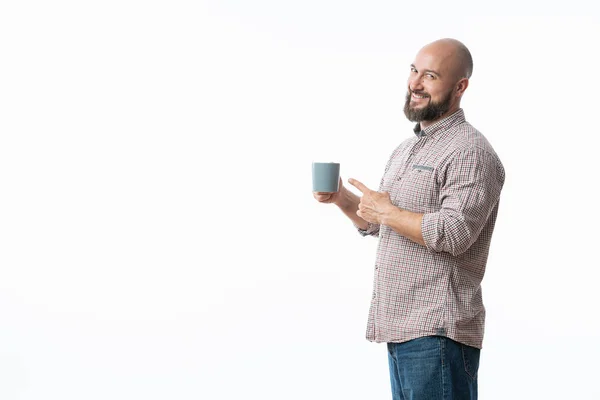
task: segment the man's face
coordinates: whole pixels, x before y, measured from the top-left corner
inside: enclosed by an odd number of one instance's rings
[[[453,106],[456,101],[454,89],[454,83],[451,71],[448,67],[448,58],[430,51],[423,49],[417,56],[414,63],[411,66],[408,81],[408,89],[404,109],[405,115],[412,122],[431,121],[436,120],[444,114]]]

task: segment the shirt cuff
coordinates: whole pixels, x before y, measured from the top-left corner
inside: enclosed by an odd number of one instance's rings
[[[427,249],[436,251],[436,244],[439,240],[439,233],[437,227],[438,226],[437,221],[438,215],[435,213],[425,213],[422,218],[421,227],[422,235],[425,245]]]
[[[378,236],[379,232],[380,226],[379,224],[374,224],[369,222],[366,230],[364,230],[355,225],[360,235],[365,236]]]

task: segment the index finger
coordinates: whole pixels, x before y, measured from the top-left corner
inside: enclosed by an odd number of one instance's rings
[[[370,191],[370,189],[364,185],[364,184],[357,180],[352,178],[351,178],[347,181],[354,186],[364,194],[366,192]]]

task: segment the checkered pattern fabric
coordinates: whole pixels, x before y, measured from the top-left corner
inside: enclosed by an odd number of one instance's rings
[[[421,227],[426,246],[415,243],[383,225],[370,224],[366,230],[356,228],[364,236],[377,236],[379,240],[374,269],[374,284],[366,334],[368,340],[378,342],[402,342],[424,336],[441,335],[470,346],[481,348],[484,334],[485,309],[482,300],[481,282],[484,276],[490,243],[498,211],[499,199],[505,176],[502,164],[486,138],[466,121],[463,109],[421,131],[417,123],[415,135],[401,144],[392,152],[378,190],[388,192],[394,205],[406,210],[424,214]]]

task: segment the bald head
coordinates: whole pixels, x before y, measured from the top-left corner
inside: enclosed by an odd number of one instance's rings
[[[455,39],[445,38],[433,42],[423,47],[420,52],[428,53],[439,59],[450,73],[457,79],[465,78],[469,79],[471,77],[473,69],[473,62],[471,54],[467,47],[461,42]]]

